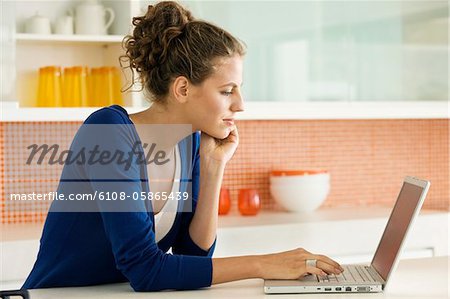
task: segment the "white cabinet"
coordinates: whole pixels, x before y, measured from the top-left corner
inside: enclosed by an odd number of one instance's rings
[[[132,17],[139,13],[139,5],[133,0],[109,1],[102,1],[103,6],[112,8],[115,13],[115,17],[107,35],[98,36],[94,35],[62,35],[52,34],[48,35],[30,34],[25,33],[25,24],[27,19],[37,13],[51,20],[53,33],[55,21],[58,17],[74,10],[76,6],[81,4],[81,1],[12,1],[5,5],[8,11],[16,17],[10,20],[6,30],[12,34],[15,51],[15,68],[13,82],[15,86],[15,94],[11,92],[2,98],[2,102],[14,102],[20,107],[33,107],[36,99],[38,80],[38,71],[39,67],[55,65],[63,67],[78,66],[98,67],[103,66],[115,66],[120,68],[119,56],[123,54],[122,40],[132,27],[131,23]],[[141,93],[131,92],[125,92],[124,97],[125,106],[143,106]],[[121,72],[123,86],[128,86],[131,81],[131,71],[127,72]]]

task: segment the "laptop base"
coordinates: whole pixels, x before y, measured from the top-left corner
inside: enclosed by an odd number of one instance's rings
[[[281,281],[273,280],[265,280],[264,291],[267,294],[283,294],[310,293],[375,293],[382,292],[382,284],[366,285],[367,284],[361,285],[356,284],[348,285],[344,284],[339,286],[335,285],[331,286],[321,285],[309,285],[298,286],[288,285],[284,286],[279,284]]]

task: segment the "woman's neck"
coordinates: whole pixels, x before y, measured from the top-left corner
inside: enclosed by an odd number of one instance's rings
[[[180,141],[194,132],[191,124],[187,123],[188,121],[184,119],[181,112],[168,105],[164,105],[153,103],[149,108],[143,111],[129,115],[137,130],[143,144],[146,143],[150,145],[152,144],[156,144],[156,149],[164,151],[168,153],[172,152],[175,147]]]

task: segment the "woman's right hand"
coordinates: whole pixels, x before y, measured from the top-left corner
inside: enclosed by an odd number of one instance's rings
[[[298,279],[310,274],[315,274],[321,276],[329,274],[338,274],[342,273],[343,269],[337,262],[323,255],[317,255],[309,252],[302,248],[298,248],[293,250],[283,252],[264,255],[259,256],[260,272],[261,279]],[[317,260],[316,267],[306,266],[306,260],[313,259]]]

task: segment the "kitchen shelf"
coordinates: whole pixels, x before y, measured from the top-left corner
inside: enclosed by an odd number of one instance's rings
[[[249,101],[244,103],[244,107],[245,111],[237,114],[237,119],[260,120],[282,120],[309,119],[320,119],[324,120],[331,119],[436,119],[449,118],[449,105],[447,101],[413,102],[409,101],[395,102],[328,102],[324,101],[318,102],[251,102]]]
[[[245,111],[236,115],[236,120],[268,120],[325,119],[449,119],[449,106],[448,102],[443,101],[441,102],[244,102]],[[0,121],[82,121],[91,113],[100,107],[68,108],[22,108],[14,101],[1,103],[2,112]],[[132,107],[125,107],[130,114],[139,111],[144,110],[146,106],[134,106]]]
[[[17,43],[48,43],[77,44],[81,44],[85,43],[93,45],[103,45],[121,43],[124,37],[125,36],[119,35],[65,35],[53,34],[49,35],[35,34],[17,33],[15,36]]]
[[[56,108],[44,108],[46,107],[38,108],[20,108],[16,102],[1,102],[1,121],[10,122],[40,121],[83,121],[93,112],[101,108],[102,107],[96,107],[64,108],[60,107]],[[130,113],[135,113],[145,109],[147,107],[124,107]]]

